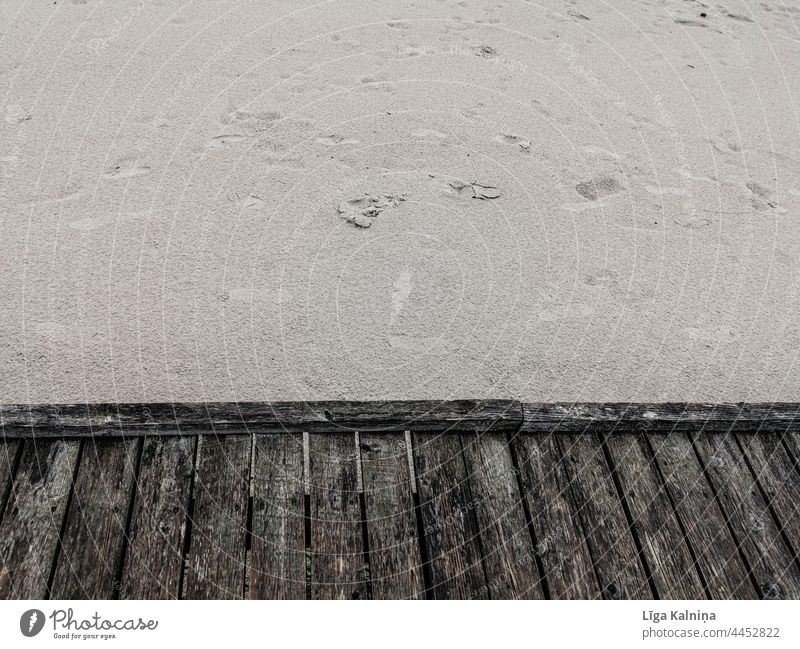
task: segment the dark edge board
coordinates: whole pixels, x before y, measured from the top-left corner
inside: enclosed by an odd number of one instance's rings
[[[536,403],[523,403],[523,424],[520,432],[593,432],[610,433],[693,431],[702,432],[758,432],[800,430],[800,402],[782,403]]]
[[[374,432],[424,430],[428,432],[465,431],[480,432],[490,427],[497,432],[518,430],[522,422],[522,403],[514,400],[465,400],[431,401],[351,401],[156,403],[40,405],[0,405],[0,420],[5,439],[33,438],[98,437],[189,434],[211,429],[217,434],[296,432],[350,432],[367,429]]]

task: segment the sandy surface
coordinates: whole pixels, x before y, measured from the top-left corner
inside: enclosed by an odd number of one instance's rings
[[[515,397],[540,400],[800,400],[800,73],[800,3],[651,1],[588,2],[338,0],[326,2],[4,0],[0,5],[0,181],[0,400],[7,402],[130,400]]]

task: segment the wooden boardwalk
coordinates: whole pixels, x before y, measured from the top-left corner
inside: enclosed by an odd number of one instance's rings
[[[452,402],[425,406],[418,402],[404,411],[401,405],[306,404],[268,416],[254,403],[234,417],[230,405],[172,406],[172,414],[156,405],[57,407],[0,406],[4,435],[0,440],[0,598],[110,599],[123,598],[375,598],[609,598],[800,598],[800,431],[794,416],[799,406],[550,405],[509,402]]]

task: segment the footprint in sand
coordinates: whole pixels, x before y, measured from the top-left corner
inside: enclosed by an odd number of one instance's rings
[[[227,195],[227,199],[231,202],[234,202],[239,209],[251,209],[263,206],[267,202],[262,198],[253,194],[249,194],[241,197],[238,192],[232,192]]]
[[[750,205],[757,211],[763,211],[769,208],[776,209],[778,203],[774,200],[772,191],[752,181],[745,183],[745,187],[750,191],[752,195],[749,200]]]
[[[380,195],[378,196],[366,194],[360,197],[352,199],[340,204],[337,208],[337,212],[343,220],[360,228],[369,228],[377,217],[388,207],[396,207],[406,200],[405,196],[393,195]]]
[[[501,134],[495,137],[496,141],[502,144],[519,147],[524,152],[529,152],[531,145],[530,141],[521,136],[509,134]]]
[[[600,287],[617,283],[619,278],[617,273],[609,269],[605,269],[597,273],[585,275],[585,284],[594,287]]]
[[[477,56],[484,58],[493,58],[497,56],[497,50],[490,46],[484,44],[473,48],[473,53]]]
[[[102,174],[102,177],[110,180],[127,179],[144,175],[149,174],[152,169],[148,166],[138,165],[131,161],[121,161]]]
[[[711,226],[714,224],[714,220],[710,218],[701,216],[694,214],[686,214],[688,215],[683,215],[673,218],[673,222],[680,227],[691,230],[700,230]]]
[[[14,104],[10,104],[6,106],[5,117],[5,121],[10,124],[18,124],[32,119],[32,115],[21,106]]]
[[[574,11],[570,10],[566,12],[569,14],[567,15],[569,15],[580,20],[590,21],[589,17],[581,13]]]
[[[223,134],[212,138],[208,145],[211,148],[216,148],[240,143],[246,140],[246,136],[239,134]]]
[[[391,297],[392,305],[392,313],[389,322],[389,327],[391,328],[400,312],[403,308],[411,293],[413,288],[413,271],[409,268],[405,268],[397,279],[393,284],[394,290]]]
[[[619,154],[598,146],[589,145],[581,148],[586,153],[600,157],[605,157],[615,159],[619,159],[620,155]]]
[[[771,197],[771,191],[768,189],[761,186],[757,183],[750,181],[745,184],[746,188],[755,195],[765,199]]]
[[[248,124],[269,126],[280,120],[282,116],[278,111],[252,112],[240,109],[236,109],[222,117],[222,123],[227,125],[244,123]]]
[[[328,146],[334,146],[344,144],[355,144],[359,143],[359,140],[345,137],[337,134],[329,134],[331,135],[321,136],[315,139],[317,142]]]
[[[610,176],[605,175],[595,177],[588,181],[582,182],[576,185],[576,190],[578,194],[591,201],[618,193],[622,191],[622,187],[616,179]]]
[[[496,186],[487,185],[473,181],[468,183],[457,180],[449,182],[449,186],[459,194],[465,192],[473,198],[481,200],[494,199],[500,197],[500,192]]]
[[[713,184],[717,184],[718,181],[716,179],[706,176],[700,176],[694,175],[688,167],[684,165],[684,166],[673,169],[673,172],[689,180],[701,182],[705,182]]]

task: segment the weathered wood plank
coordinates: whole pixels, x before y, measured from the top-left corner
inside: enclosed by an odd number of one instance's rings
[[[47,595],[48,581],[56,552],[78,457],[80,441],[25,442],[0,528],[0,599],[44,599]]]
[[[360,447],[373,595],[374,599],[406,599],[425,598],[421,550],[418,538],[411,479],[405,437],[402,433],[360,433]]]
[[[595,599],[603,596],[576,509],[570,493],[569,480],[565,472],[555,436],[548,434],[516,435],[512,442],[518,459],[523,496],[528,504],[536,542],[535,550],[541,561],[550,596],[556,599]]]
[[[698,569],[703,576],[709,596],[713,599],[753,599],[758,597],[753,581],[742,559],[736,540],[732,535],[722,512],[698,460],[690,440],[685,433],[668,434],[648,434],[647,438],[664,482],[695,558]]]
[[[199,437],[193,489],[193,510],[190,546],[185,568],[183,597],[187,599],[241,599],[244,594],[247,524],[247,510],[251,462],[251,436],[219,436],[208,434]]]
[[[149,437],[144,440],[128,544],[121,582],[121,597],[127,599],[178,599],[181,572],[183,565],[183,550],[194,466],[195,437]]]
[[[217,434],[299,432],[340,432],[362,430],[396,431],[415,430],[439,431],[452,430],[484,430],[490,427],[497,432],[517,430],[522,422],[521,402],[510,400],[455,400],[451,401],[363,401],[166,403],[27,405],[0,405],[0,418],[6,438],[89,436],[96,438],[106,436],[166,435],[195,433],[212,430]]]
[[[0,518],[2,517],[11,488],[14,469],[16,465],[16,460],[23,442],[19,440],[0,440]]]
[[[523,403],[523,432],[613,432],[617,433],[686,431],[725,432],[733,430],[742,431],[800,430],[800,403],[733,404],[695,403]]]
[[[306,599],[305,571],[306,567],[303,456],[303,444],[301,434],[284,435],[275,434],[256,437],[254,450],[252,526],[251,550],[248,565],[248,597],[252,599]]]
[[[95,436],[116,435],[174,434],[192,429],[213,430],[218,433],[377,430],[393,431],[412,430],[424,431],[465,430],[482,431],[490,427],[497,432],[521,429],[528,432],[577,431],[585,430],[626,432],[687,430],[724,431],[800,431],[800,403],[590,403],[521,403],[513,400],[459,400],[455,401],[364,401],[164,403],[29,405],[0,405],[0,415],[6,437],[91,435]]]
[[[544,595],[530,530],[526,519],[516,473],[506,434],[489,433],[465,433],[461,436],[467,474],[471,492],[475,500],[475,510],[490,597],[494,599],[542,599]]]
[[[777,431],[788,450],[793,462],[796,466],[800,466],[800,432],[797,432],[789,430],[784,430],[782,431]]]
[[[800,552],[800,465],[787,452],[782,443],[785,433],[766,433],[756,435],[738,434],[738,440],[757,480],[766,496],[767,503],[774,515],[784,536],[787,540],[797,563]]]
[[[596,435],[574,434],[563,434],[557,439],[570,483],[570,490],[580,517],[598,577],[601,583],[604,597],[611,599],[644,599],[653,597],[646,574],[607,463]]]
[[[704,465],[705,471],[714,487],[717,499],[736,538],[758,586],[761,596],[768,599],[782,598],[791,599],[800,599],[800,574],[791,549],[786,546],[737,444],[733,435],[721,433],[703,435],[693,434],[692,438]]]
[[[119,592],[118,572],[121,566],[129,507],[133,492],[136,465],[140,441],[126,439],[89,441],[83,442],[80,463],[65,524],[50,596],[55,599],[113,599]]]
[[[582,431],[604,432],[679,431],[800,431],[800,403],[651,403],[522,403],[511,400],[458,400],[454,401],[361,401],[165,403],[29,405],[0,405],[0,418],[6,438],[85,436],[172,434],[201,429],[223,434],[275,432],[380,430],[400,432],[406,430],[437,432],[451,430],[513,432],[521,427],[525,432]]]
[[[310,434],[310,471],[309,480],[311,515],[311,595],[313,599],[366,599],[369,595],[368,585],[369,573],[368,557],[364,551],[359,493],[357,456],[354,433],[337,433],[328,435]]]
[[[666,488],[662,481],[646,440],[643,435],[632,434],[620,435],[607,435],[605,441],[633,522],[633,531],[637,534],[659,598],[664,599],[705,599],[706,594],[686,540],[675,513]]]
[[[459,437],[454,433],[418,433],[413,436],[415,465],[423,527],[432,583],[431,594],[435,599],[487,599],[488,586],[484,567],[475,511],[476,501],[470,490]]]

